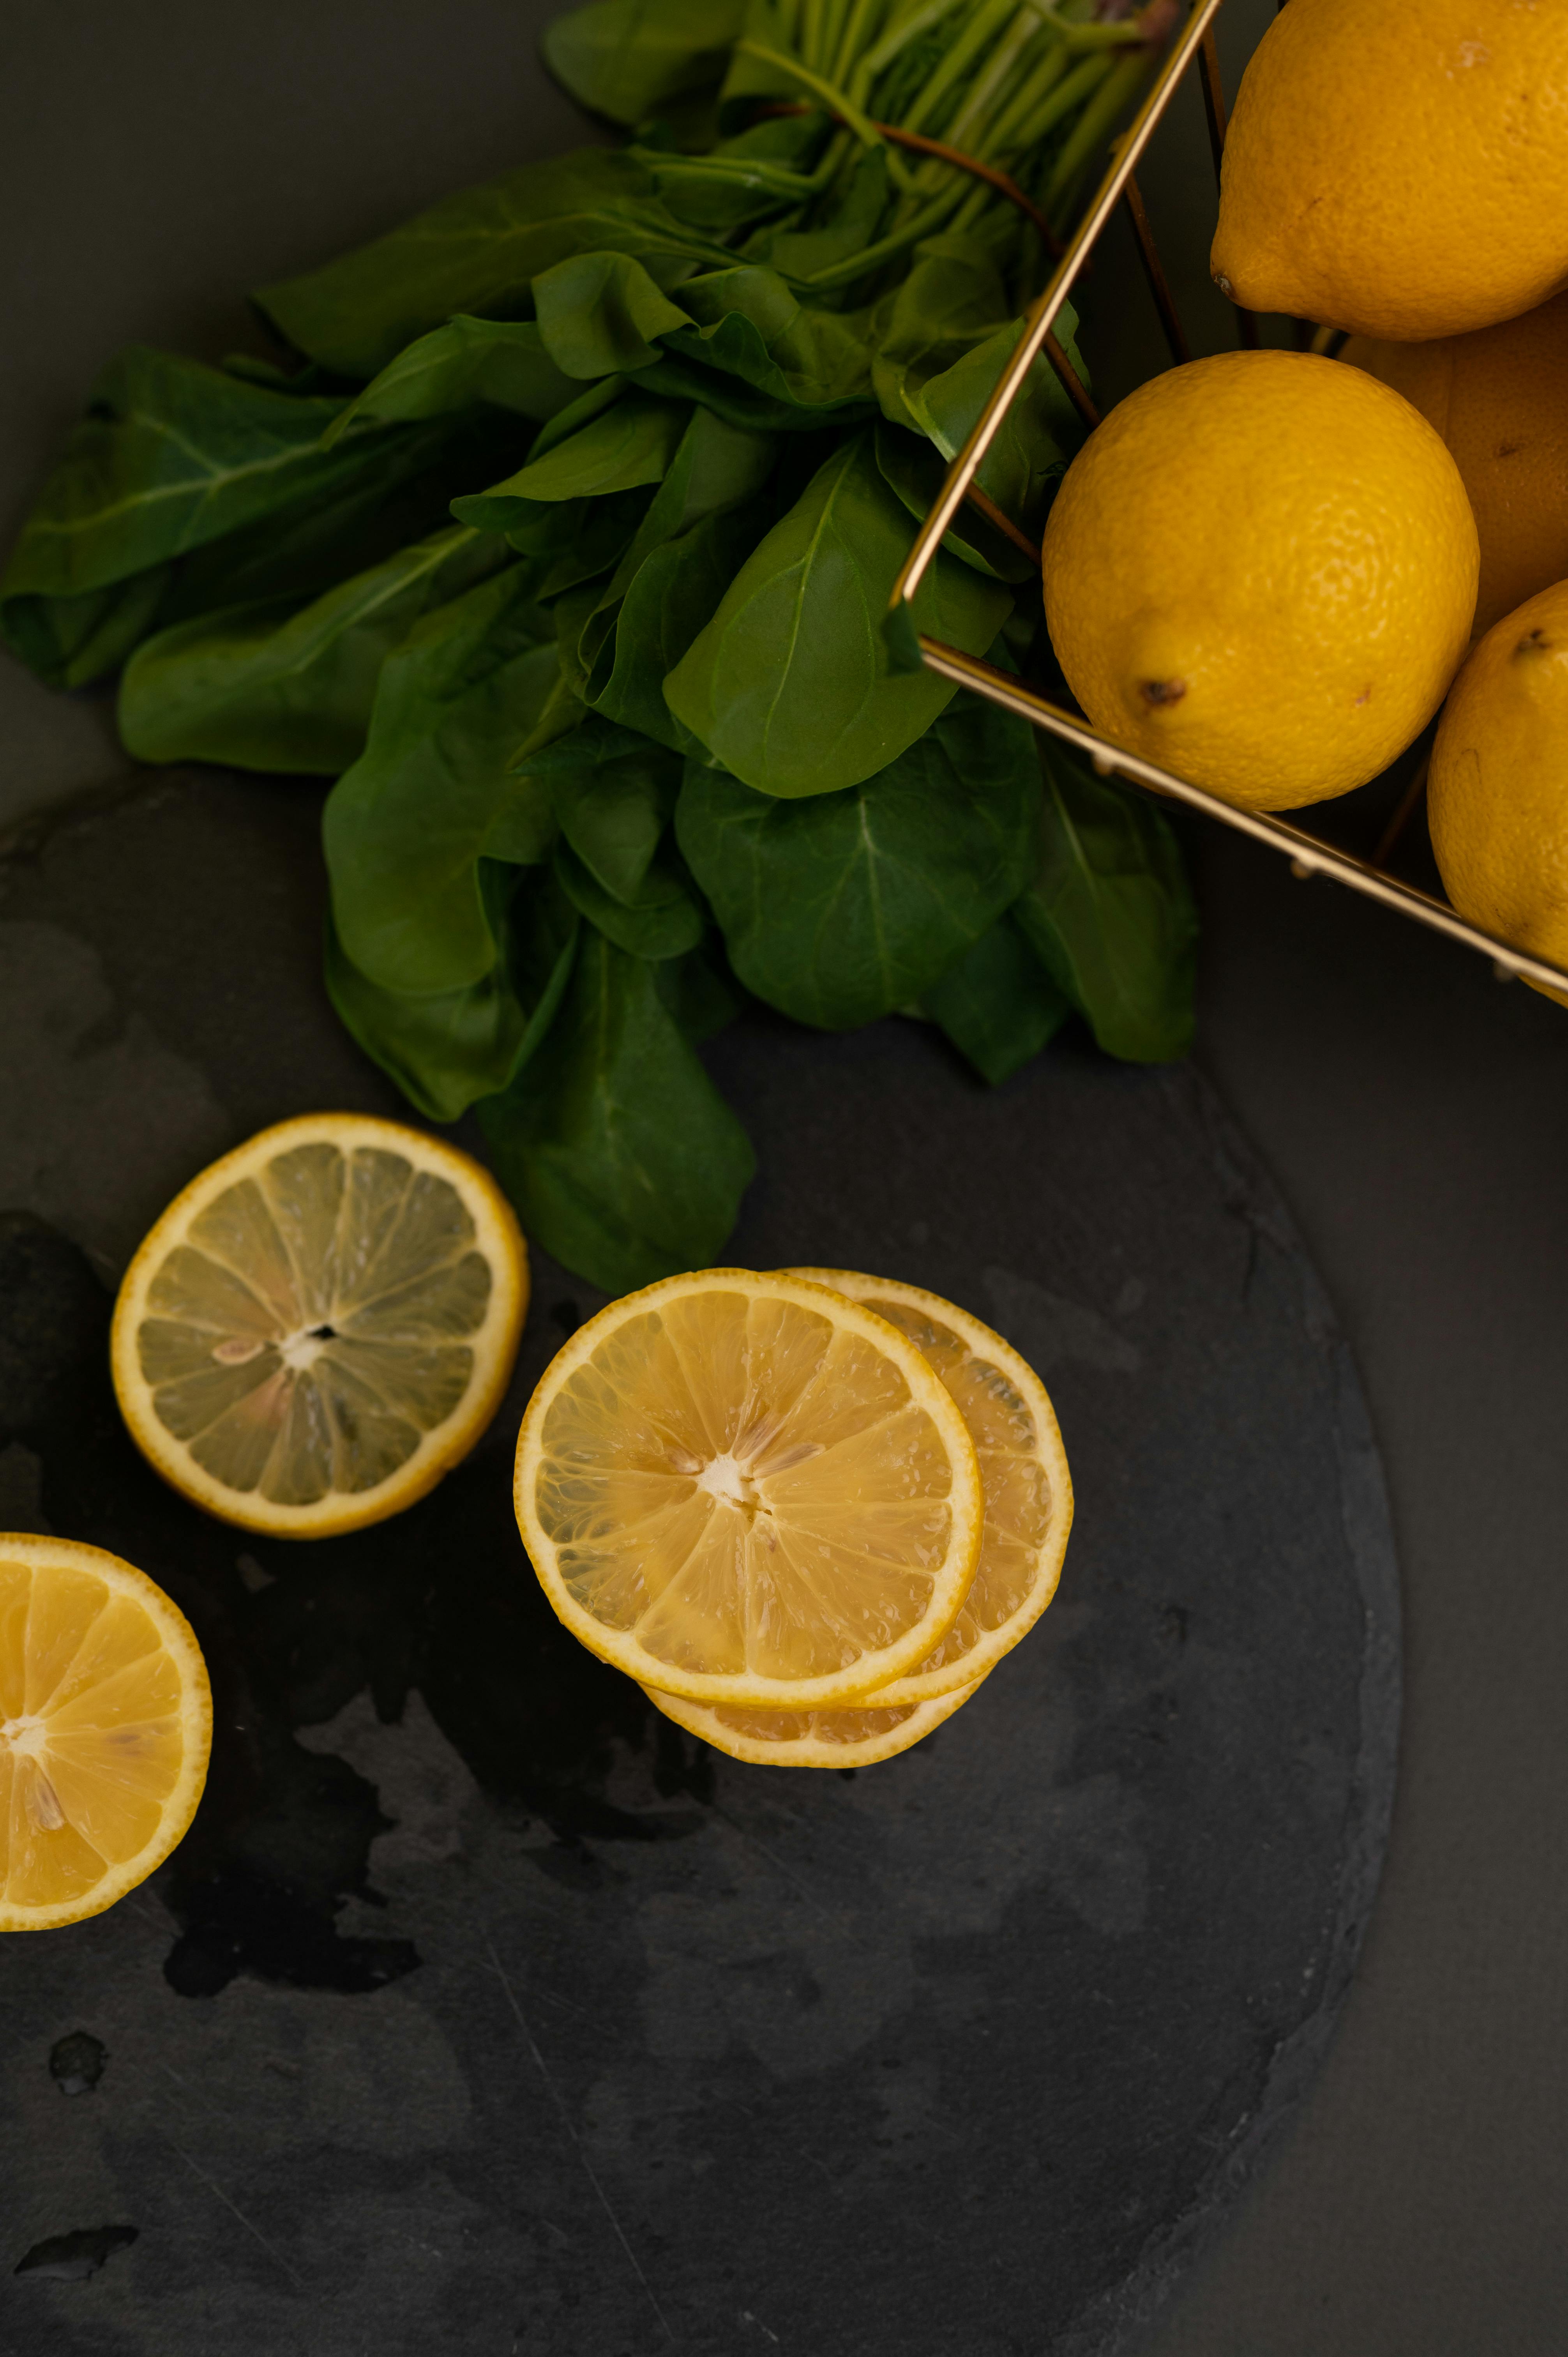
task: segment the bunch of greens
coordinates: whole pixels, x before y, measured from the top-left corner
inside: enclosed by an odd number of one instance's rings
[[[527,167],[257,299],[296,361],[207,365],[134,349],[107,369],[0,582],[0,631],[45,680],[70,688],[119,671],[122,739],[134,756],[337,776],[324,815],[332,906],[327,982],[345,1023],[426,1116],[450,1122],[474,1104],[524,1224],[564,1263],[617,1291],[717,1254],[753,1167],[750,1146],[694,1050],[750,994],[802,1022],[834,1029],[902,1009],[937,1023],[986,1080],[1005,1078],[1076,1009],[1111,1053],[1151,1060],[1182,1053],[1190,1033],[1193,921],[1177,852],[1158,813],[1038,743],[1028,726],[890,657],[882,621],[915,526],[1004,365],[1046,262],[1031,213],[985,177],[888,136],[887,125],[1011,176],[1058,221],[1153,60],[1153,19],[1094,0],[599,0],[551,27],[546,54],[567,88],[634,139]],[[1024,668],[1047,659],[1031,538],[1084,427],[1052,371],[1041,362],[981,471],[992,514],[965,509],[913,604],[916,622],[958,647]]]

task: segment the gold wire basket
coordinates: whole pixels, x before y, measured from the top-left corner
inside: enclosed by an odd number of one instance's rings
[[[1130,131],[1117,143],[1110,167],[1026,324],[1022,339],[969,439],[953,461],[894,587],[893,608],[913,596],[966,497],[1001,522],[972,480],[1043,350],[1090,425],[1097,422],[1092,404],[1069,365],[1052,329],[1056,320],[1119,204],[1125,204],[1153,296],[1175,362],[1188,358],[1187,339],[1162,267],[1135,175],[1138,164],[1186,72],[1197,62],[1218,178],[1228,119],[1213,27],[1222,0],[1196,0]],[[1522,978],[1568,992],[1568,971],[1530,954],[1466,921],[1446,902],[1394,877],[1383,865],[1416,805],[1424,780],[1424,762],[1416,770],[1371,859],[1364,859],[1276,816],[1240,808],[1122,748],[1013,675],[922,632],[918,644],[926,667],[985,696],[1087,754],[1101,775],[1113,774],[1194,810],[1286,855],[1297,877],[1331,877],[1490,958],[1498,979]],[[1255,347],[1259,337],[1252,314],[1238,311],[1241,342]]]

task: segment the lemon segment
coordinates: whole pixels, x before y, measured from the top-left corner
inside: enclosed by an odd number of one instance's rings
[[[912,1670],[875,1692],[877,1704],[903,1708],[976,1683],[1034,1626],[1056,1592],[1072,1522],[1074,1491],[1052,1401],[1038,1377],[1013,1347],[968,1312],[921,1287],[853,1272],[813,1268],[789,1272],[845,1294],[899,1329],[922,1353],[958,1405],[975,1448],[984,1496],[984,1524],[973,1583],[950,1627],[928,1656]]]
[[[983,1496],[977,1460],[959,1410],[919,1351],[894,1327],[851,1300],[797,1278],[722,1269],[671,1278],[612,1304],[574,1335],[541,1380],[520,1432],[514,1498],[524,1543],[553,1609],[585,1645],[642,1683],[700,1702],[808,1706],[853,1702],[928,1654],[954,1620],[971,1584],[982,1538]]]
[[[501,1399],[512,1366],[529,1294],[526,1249],[507,1201],[481,1167],[442,1142],[403,1125],[357,1115],[325,1114],[290,1121],[261,1134],[201,1174],[163,1214],[131,1263],[115,1308],[111,1351],[116,1395],[134,1437],[157,1469],[191,1500],[232,1523],[278,1535],[327,1536],[380,1520],[413,1501],[472,1446]]]
[[[119,1558],[97,1548],[36,1535],[0,1534],[0,1931],[54,1928],[102,1911],[146,1878],[172,1850],[192,1820],[205,1781],[211,1733],[211,1695],[199,1648],[183,1615],[148,1577]]]
[[[643,1690],[663,1716],[729,1756],[752,1764],[844,1770],[876,1764],[913,1747],[967,1703],[982,1681],[976,1680],[940,1696],[898,1706],[771,1711],[746,1706],[695,1704],[648,1687]]]

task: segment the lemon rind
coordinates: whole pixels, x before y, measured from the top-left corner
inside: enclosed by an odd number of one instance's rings
[[[861,1297],[853,1288],[865,1287],[866,1296],[888,1297],[950,1325],[971,1348],[996,1364],[1013,1382],[1036,1418],[1053,1501],[1052,1532],[1040,1553],[1041,1571],[1023,1607],[957,1661],[931,1673],[915,1670],[870,1691],[876,1704],[891,1707],[933,1699],[987,1674],[1036,1624],[1057,1592],[1074,1514],[1074,1493],[1068,1460],[1053,1404],[1042,1380],[1011,1344],[967,1310],[928,1289],[898,1280],[877,1278],[857,1272],[812,1268],[788,1271],[855,1299]]]
[[[510,1203],[485,1168],[442,1139],[374,1115],[328,1113],[297,1116],[258,1133],[199,1172],[170,1203],[139,1246],[123,1279],[111,1326],[111,1366],[116,1398],[132,1437],[156,1471],[188,1501],[226,1523],[264,1535],[296,1538],[339,1535],[369,1526],[416,1502],[471,1450],[499,1409],[510,1380],[531,1295],[527,1245]],[[153,1276],[171,1251],[183,1241],[192,1220],[224,1188],[290,1147],[320,1141],[349,1150],[361,1144],[396,1152],[454,1184],[475,1222],[477,1244],[489,1263],[492,1283],[485,1319],[469,1342],[475,1356],[475,1377],[456,1409],[428,1433],[397,1471],[361,1493],[332,1491],[307,1506],[287,1506],[231,1490],[207,1472],[159,1422],[141,1370],[135,1342]]]
[[[956,1405],[923,1356],[897,1329],[860,1305],[811,1282],[722,1267],[668,1277],[607,1305],[572,1336],[544,1371],[521,1423],[514,1468],[514,1505],[525,1548],[554,1612],[589,1651],[638,1681],[688,1701],[779,1707],[823,1708],[853,1705],[933,1650],[956,1617],[973,1577],[983,1527],[983,1489],[972,1441]],[[916,1403],[926,1410],[942,1437],[951,1471],[952,1540],[934,1581],[932,1605],[908,1633],[877,1654],[877,1669],[868,1677],[864,1662],[813,1679],[778,1680],[754,1673],[685,1673],[650,1654],[628,1633],[607,1630],[578,1606],[555,1566],[555,1551],[533,1508],[533,1490],[541,1460],[543,1419],[556,1392],[613,1328],[678,1295],[728,1289],[760,1297],[785,1297],[819,1311],[826,1299],[835,1322],[851,1324],[896,1362]]]
[[[779,1767],[847,1770],[883,1763],[912,1749],[956,1713],[983,1681],[978,1677],[960,1688],[923,1700],[914,1709],[912,1717],[884,1739],[871,1738],[859,1744],[833,1744],[811,1736],[783,1746],[744,1736],[718,1723],[713,1706],[694,1704],[648,1685],[642,1691],[665,1717],[726,1755],[745,1763]]]

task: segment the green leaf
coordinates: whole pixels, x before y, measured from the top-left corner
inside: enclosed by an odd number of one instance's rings
[[[569,910],[541,936],[541,896],[507,877],[508,906],[490,889],[490,920],[502,949],[490,971],[474,985],[444,993],[415,995],[390,992],[373,984],[348,960],[328,914],[325,954],[326,985],[336,1009],[352,1036],[429,1119],[454,1122],[475,1102],[508,1087],[548,1033],[565,992],[581,925]],[[543,976],[526,1006],[519,994],[516,969],[525,963],[515,944],[525,921],[528,944]],[[487,879],[500,873],[486,865]]]
[[[1072,1010],[1069,1001],[1041,963],[1011,915],[1004,914],[922,996],[920,1011],[936,1022],[984,1081],[995,1085],[1005,1080],[1043,1048]]]
[[[384,237],[308,274],[262,290],[255,299],[281,333],[299,350],[349,376],[368,380],[390,364],[405,346],[457,314],[507,318],[527,314],[533,278],[572,254],[612,249],[639,256],[661,280],[669,265],[676,276],[692,264],[720,264],[728,257],[667,211],[648,169],[623,153],[586,149],[527,166],[501,179],[453,196]]]
[[[582,860],[568,846],[561,845],[554,854],[555,875],[574,906],[604,935],[634,956],[656,962],[683,956],[696,946],[707,927],[703,909],[674,863],[659,858],[652,863],[630,900],[608,894]]]
[[[593,4],[556,17],[546,27],[541,46],[550,70],[584,107],[630,128],[656,114],[672,100],[722,81],[732,44],[739,34],[745,12],[744,0],[593,0]]]
[[[847,412],[863,414],[874,397],[871,354],[863,332],[865,316],[836,313],[802,305],[778,271],[757,264],[742,264],[689,277],[680,286],[682,305],[697,325],[671,332],[664,339],[665,358],[681,357],[740,378],[780,404],[819,412],[816,422],[843,422]]]
[[[226,607],[165,630],[142,646],[124,672],[117,711],[121,739],[133,757],[151,763],[199,759],[265,771],[336,775],[362,753],[382,662],[425,612],[458,596],[507,561],[507,551],[491,537],[453,527],[355,576],[301,609],[289,597]]]
[[[1038,526],[1069,460],[1086,438],[1087,428],[1044,358],[1036,360],[976,473],[976,481],[1015,523],[1026,528]],[[905,394],[909,422],[929,436],[944,459],[951,460],[967,440],[1016,347],[1024,324],[1016,321],[1001,329],[944,371],[927,380],[918,392]]]
[[[94,385],[91,404],[27,518],[0,585],[0,597],[73,597],[118,583],[297,500],[323,497],[362,463],[359,452],[324,452],[320,437],[343,406],[338,399],[296,397],[243,382],[202,364],[133,347],[110,363]]]
[[[635,904],[661,836],[672,814],[681,782],[681,763],[637,733],[610,726],[590,715],[570,737],[527,758],[525,774],[545,786],[566,842],[606,892],[629,906]]]
[[[503,1183],[529,1234],[558,1261],[614,1295],[680,1271],[711,1264],[725,1244],[756,1161],[745,1131],[723,1102],[663,999],[654,965],[628,954],[589,928],[583,938],[564,1006],[543,1045],[510,1089],[480,1103],[479,1114]]]
[[[682,753],[694,741],[673,715],[664,698],[664,682],[706,625],[768,522],[767,514],[737,508],[709,517],[652,552],[639,567],[620,604],[613,631],[598,651],[582,693],[597,713]]]
[[[542,856],[553,834],[553,815],[542,806],[543,787],[510,768],[543,714],[557,680],[556,655],[533,597],[531,568],[519,564],[427,617],[382,666],[364,755],[341,779],[326,803],[324,838],[335,915],[345,952],[367,977],[387,989],[419,995],[467,987],[491,971],[498,946],[480,890],[479,856]]]
[[[535,277],[532,291],[539,333],[546,351],[564,375],[574,380],[593,379],[652,365],[660,356],[653,339],[692,324],[689,315],[668,298],[639,262],[625,253],[605,252],[573,256]]]
[[[0,603],[0,638],[46,684],[65,690],[84,686],[117,669],[151,630],[166,600],[174,566],[163,564],[108,587],[60,597],[17,595]]]
[[[552,360],[536,321],[505,322],[458,316],[406,346],[335,419],[324,437],[328,447],[365,424],[426,419],[485,404],[542,424],[580,397],[581,386]]]
[[[633,390],[567,439],[486,491],[455,500],[452,512],[463,522],[485,530],[507,533],[523,529],[533,521],[536,505],[583,498],[599,498],[661,481],[676,452],[691,414],[684,404],[662,401]]]
[[[700,943],[684,956],[660,962],[654,971],[661,996],[686,1038],[696,1045],[722,1031],[744,1011],[749,996],[734,976],[720,935],[709,928]]]
[[[1042,737],[1039,751],[1046,786],[1041,862],[1036,879],[1015,905],[1015,920],[1064,993],[1087,1020],[1101,1048],[1129,1060],[1163,1061],[1187,1054],[1193,1036],[1197,919],[1180,849],[1166,819],[1148,795],[1100,780],[1064,749]]]
[[[682,852],[715,912],[736,974],[750,991],[797,1019],[829,1029],[860,1025],[921,997],[1015,898],[1036,867],[1039,802],[1038,774],[1028,725],[968,696],[878,775],[849,791],[791,803],[759,795],[733,778],[689,761],[677,810],[676,831]]]
[[[874,430],[877,469],[909,515],[922,523],[941,491],[946,470],[945,464],[929,442],[879,419]],[[986,576],[1003,580],[1015,587],[1037,580],[1040,565],[988,521],[972,504],[965,503],[942,538],[941,548]]]
[[[730,771],[759,791],[793,799],[854,786],[885,768],[927,730],[955,693],[951,684],[926,671],[918,677],[893,674],[882,625],[910,538],[907,514],[876,469],[870,435],[861,432],[826,459],[793,509],[768,533],[731,585],[714,615],[664,685],[673,713]],[[988,649],[1012,607],[1009,592],[939,553],[912,605],[916,626],[972,653]]]

